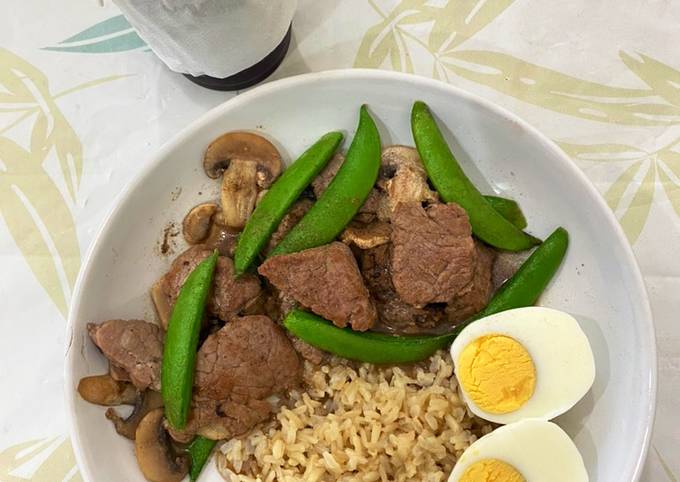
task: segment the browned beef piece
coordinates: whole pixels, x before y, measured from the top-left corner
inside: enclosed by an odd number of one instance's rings
[[[265,316],[235,317],[221,329],[207,338],[199,350],[196,358],[195,392],[197,397],[215,400],[221,400],[238,395],[250,398],[262,399],[296,385],[301,377],[301,363],[292,345],[281,328]]]
[[[390,244],[385,244],[366,250],[356,250],[360,268],[363,277],[376,307],[381,326],[385,331],[397,333],[415,333],[428,332],[445,319],[444,307],[436,305],[431,305],[421,308],[417,308],[402,301],[396,292],[392,283],[390,267]]]
[[[267,419],[272,411],[272,407],[265,399],[271,395],[278,394],[299,384],[302,377],[302,364],[290,341],[281,328],[265,316],[235,317],[217,332],[209,336],[198,351],[196,362],[196,372],[191,412],[187,427],[182,431],[171,431],[172,437],[180,441],[189,440],[196,433],[215,439],[229,438],[246,432],[256,424]]]
[[[283,218],[275,231],[272,235],[265,249],[265,253],[269,253],[302,218],[313,204],[313,202],[309,199],[300,199],[293,205]]]
[[[199,399],[193,398],[189,418],[184,430],[174,430],[169,425],[165,426],[172,438],[181,443],[190,443],[197,434],[213,440],[223,440],[246,433],[256,425],[269,419],[273,412],[273,406],[267,401],[258,399],[222,400]]]
[[[429,303],[442,303],[450,300],[472,280],[477,255],[467,214],[458,204],[433,204],[424,209],[418,201],[411,203],[399,203],[392,214],[392,240],[393,246],[391,262],[393,284],[401,299],[414,306],[421,307]]]
[[[294,298],[297,302],[340,327],[351,325],[352,329],[362,331],[369,329],[376,320],[377,315],[361,276],[355,259],[350,249],[344,243],[334,242],[329,244],[297,253],[277,256],[268,259],[259,267],[259,273],[267,278],[275,287]]]
[[[456,322],[462,321],[479,312],[485,307],[489,300],[493,291],[492,278],[492,271],[496,254],[492,249],[487,247],[480,242],[475,242],[477,254],[474,275],[470,283],[458,292],[454,298],[447,304],[446,311],[449,321]]]
[[[218,259],[213,284],[213,289],[207,303],[208,312],[223,320],[227,320],[236,315],[260,294],[260,282],[255,274],[245,274],[237,278],[234,274],[234,267],[231,259],[222,255]],[[162,279],[163,290],[168,296],[170,304],[174,305],[181,288],[188,276],[198,264],[212,253],[212,249],[202,245],[196,245],[183,252],[173,262],[170,269]]]
[[[289,337],[293,346],[303,359],[308,361],[315,365],[319,365],[326,361],[329,354],[328,353],[313,346],[307,343],[301,339],[289,333]]]
[[[111,364],[125,371],[134,385],[141,390],[149,389],[160,390],[160,370],[163,348],[163,335],[159,326],[142,320],[110,320],[100,324],[88,324],[88,332],[92,340],[109,360]]]

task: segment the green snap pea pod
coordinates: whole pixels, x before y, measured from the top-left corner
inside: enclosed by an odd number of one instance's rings
[[[516,201],[509,199],[491,195],[484,195],[484,197],[489,204],[502,216],[519,229],[525,229],[527,226],[527,221],[521,209]]]
[[[533,305],[555,274],[565,255],[568,244],[568,234],[563,228],[559,228],[542,243],[523,264],[514,276],[504,283],[485,308],[473,318],[456,326],[452,332],[437,336],[397,336],[368,332],[357,332],[347,328],[338,328],[322,318],[307,312],[299,310],[292,310],[284,320],[284,326],[292,333],[308,343],[321,349],[349,359],[378,364],[412,363],[427,358],[436,351],[449,345],[462,330],[466,326],[480,318],[510,309]]]
[[[337,173],[325,191],[300,221],[271,252],[270,256],[295,252],[325,244],[336,238],[363,205],[377,179],[380,163],[381,150],[379,133],[366,107],[362,105],[357,129],[344,161]]]
[[[198,339],[206,302],[211,286],[218,255],[217,251],[204,260],[189,274],[180,291],[169,321],[165,340],[161,371],[161,393],[165,409],[165,415],[172,428],[182,430],[187,420],[192,394],[193,380]]]
[[[482,317],[511,309],[533,305],[544,290],[557,271],[566,253],[569,242],[568,232],[563,227],[558,227],[530,256],[513,276],[500,287],[487,305],[476,317]]]
[[[496,211],[467,177],[453,155],[441,133],[427,105],[420,101],[413,104],[411,119],[412,132],[417,149],[430,179],[444,201],[455,202],[465,209],[469,217],[473,232],[478,238],[495,247],[511,251],[521,251],[539,244],[540,240],[522,231]]]
[[[212,451],[216,444],[216,441],[198,435],[190,444],[187,449],[189,455],[191,460],[190,473],[189,471],[190,480],[193,482],[197,480]]]
[[[396,336],[372,332],[359,332],[346,328],[338,328],[328,321],[314,314],[301,310],[295,309],[286,316],[283,323],[287,330],[308,343],[318,348],[348,359],[377,364],[400,363],[412,363],[426,358],[439,349],[443,348],[450,342],[449,338],[429,336]]]
[[[234,255],[235,272],[238,276],[247,270],[262,250],[285,214],[306,187],[326,165],[342,141],[344,135],[339,132],[331,132],[326,134],[307,150],[290,166],[283,173],[273,184],[254,210],[238,240]]]

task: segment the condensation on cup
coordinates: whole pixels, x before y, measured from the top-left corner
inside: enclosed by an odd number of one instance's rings
[[[235,90],[245,88],[262,80],[272,73],[284,58],[289,45],[291,24],[297,4],[296,0],[113,0],[130,23],[155,54],[173,71],[184,74],[191,80],[205,87],[221,90]]]

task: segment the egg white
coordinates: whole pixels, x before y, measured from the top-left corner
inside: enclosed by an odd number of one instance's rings
[[[448,482],[458,482],[461,477],[469,466],[483,459],[498,459],[511,465],[520,472],[527,482],[588,482],[589,478],[582,457],[575,445],[566,433],[554,423],[535,419],[528,419],[500,427],[476,441],[461,455],[449,477]]]
[[[527,350],[533,361],[536,372],[536,383],[534,392],[531,398],[517,410],[504,414],[493,414],[482,409],[470,398],[461,385],[463,397],[472,412],[482,418],[496,423],[505,424],[528,418],[550,420],[572,408],[587,392],[592,386],[595,376],[595,366],[593,354],[588,340],[578,323],[571,315],[558,310],[541,307],[528,307],[506,311],[477,320],[464,329],[452,343],[451,352],[457,379],[459,374],[458,358],[465,347],[479,337],[490,334],[501,334],[513,338]]]

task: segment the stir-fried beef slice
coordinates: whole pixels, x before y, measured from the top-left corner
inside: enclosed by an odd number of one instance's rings
[[[376,307],[379,319],[385,330],[390,332],[411,334],[425,332],[437,325],[445,319],[445,315],[443,307],[436,305],[429,305],[422,308],[417,308],[404,302],[396,292],[392,283],[390,267],[390,256],[391,244],[386,244],[365,250],[357,250],[357,258],[359,262],[361,272]]]
[[[291,343],[281,328],[265,316],[248,316],[233,319],[217,332],[209,336],[199,350],[197,355],[195,380],[196,396],[214,400],[224,400],[238,395],[249,398],[262,399],[296,385],[301,380],[301,363]]]
[[[125,371],[134,385],[141,390],[149,389],[160,390],[160,370],[163,348],[163,335],[159,326],[142,320],[110,320],[100,324],[88,323],[88,332],[92,340],[109,360],[111,364]]]
[[[313,346],[307,343],[301,339],[289,333],[289,337],[293,346],[303,359],[308,361],[315,365],[319,365],[326,361],[328,357],[328,353]]]
[[[273,411],[272,404],[265,400],[256,399],[224,400],[214,400],[193,398],[189,418],[184,430],[174,430],[170,426],[166,426],[172,438],[181,443],[190,443],[197,434],[213,440],[223,440],[246,433],[256,425],[269,419]]]
[[[259,273],[264,276],[278,289],[291,296],[299,303],[321,316],[332,321],[336,326],[343,327],[350,325],[354,330],[363,331],[369,329],[376,320],[377,315],[361,276],[355,259],[350,249],[342,243],[334,242],[329,244],[297,253],[277,256],[268,259],[259,267]]]
[[[496,253],[491,248],[487,247],[480,242],[475,242],[477,254],[475,268],[473,277],[469,284],[457,293],[455,297],[447,304],[446,311],[449,321],[456,322],[462,321],[479,312],[486,306],[493,292],[492,277],[492,271]]]
[[[224,439],[244,433],[270,416],[272,408],[266,398],[298,385],[302,378],[302,364],[291,342],[281,328],[265,316],[235,317],[217,332],[209,336],[198,351],[191,414],[186,428],[181,431],[170,431],[175,440],[186,441],[197,433],[213,439]]]
[[[392,240],[393,246],[391,262],[393,284],[401,299],[414,306],[421,307],[429,303],[444,303],[450,300],[472,280],[477,256],[468,217],[464,210],[456,204],[436,204],[423,208],[420,203],[399,203],[392,214]]]
[[[302,218],[313,204],[313,202],[309,199],[301,199],[296,202],[293,205],[283,218],[274,232],[271,237],[268,244],[265,249],[265,253],[269,253],[275,246],[279,244],[288,233]]]
[[[260,292],[260,282],[255,274],[245,274],[237,278],[234,273],[234,267],[231,259],[221,255],[218,259],[214,276],[213,287],[207,306],[208,312],[223,320],[227,320],[236,315],[250,302],[256,298]],[[213,250],[201,244],[190,248],[178,256],[173,262],[170,269],[162,279],[163,291],[167,294],[170,304],[174,305],[180,290],[187,277],[200,262],[212,254]]]

